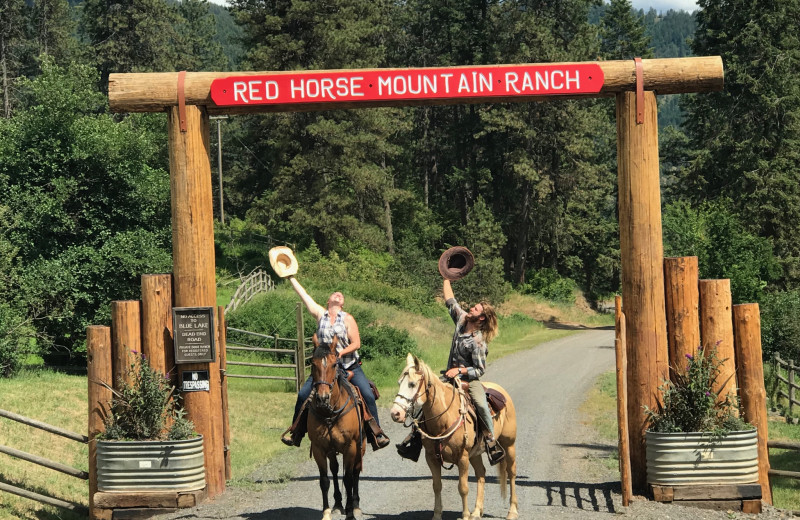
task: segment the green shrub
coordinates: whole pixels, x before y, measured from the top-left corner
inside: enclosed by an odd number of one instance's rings
[[[6,303],[0,302],[0,377],[10,377],[19,371],[27,357],[37,351],[36,343],[34,339],[34,331],[30,322],[17,310]]]
[[[760,305],[761,311],[762,342],[763,356],[765,360],[770,360],[776,352],[785,360],[800,361],[800,291],[795,290],[768,294],[763,297]]]
[[[419,350],[415,341],[412,339],[407,331],[399,329],[386,325],[368,325],[364,327],[359,326],[362,346],[359,352],[362,358],[366,360],[375,359],[383,357],[394,358],[403,358],[410,352],[419,356]]]
[[[98,437],[104,440],[182,440],[196,436],[193,423],[185,418],[185,412],[179,408],[175,387],[170,384],[169,376],[151,368],[144,355],[140,355],[131,365],[128,371],[130,382],[124,381],[121,389],[115,390],[105,382],[97,382],[112,391],[110,411],[105,421],[105,431]]]
[[[552,301],[566,303],[572,303],[575,299],[575,292],[578,288],[576,283],[572,279],[561,276],[555,269],[549,268],[543,268],[541,269],[531,269],[526,274],[526,282],[520,286],[519,290],[526,294],[535,294]]]

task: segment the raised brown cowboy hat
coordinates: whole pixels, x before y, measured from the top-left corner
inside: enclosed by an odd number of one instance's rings
[[[298,263],[291,249],[287,247],[279,246],[281,247],[273,247],[269,252],[269,259],[271,267],[279,277],[283,278],[297,274],[298,267]]]
[[[462,246],[456,246],[448,249],[441,255],[438,264],[438,268],[441,275],[448,280],[457,280],[462,278],[471,271],[474,266],[474,257],[470,250]]]

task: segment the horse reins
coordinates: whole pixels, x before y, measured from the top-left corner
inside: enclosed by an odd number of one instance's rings
[[[412,426],[418,431],[422,437],[435,442],[435,454],[437,459],[442,467],[447,470],[452,469],[454,462],[449,468],[445,467],[442,455],[442,443],[454,435],[464,422],[465,414],[463,407],[459,412],[459,418],[439,436],[432,436],[428,434],[422,429],[422,425],[427,422],[438,418],[447,413],[454,402],[456,395],[460,394],[457,387],[453,385],[453,395],[451,401],[443,411],[437,415],[420,421],[413,414],[414,404],[419,396],[424,384],[420,384],[415,393],[410,399],[398,393],[396,396],[405,400],[409,403],[408,407],[400,406],[407,414],[407,418],[411,416],[411,422],[407,425],[404,421],[404,427],[408,427]],[[422,377],[425,381],[426,392],[433,385],[429,382],[423,373]],[[436,387],[434,386],[434,395],[432,399],[435,401],[436,395]]]

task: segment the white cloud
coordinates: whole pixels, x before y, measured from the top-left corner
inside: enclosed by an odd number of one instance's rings
[[[660,12],[665,12],[671,9],[678,10],[682,10],[690,12],[697,10],[698,8],[696,0],[632,0],[632,4],[635,9],[642,9],[647,11],[651,8],[653,8]]]

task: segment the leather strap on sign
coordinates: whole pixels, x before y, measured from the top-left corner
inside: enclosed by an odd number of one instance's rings
[[[637,124],[643,124],[644,120],[644,100],[643,77],[643,72],[642,57],[634,57],[635,64],[636,86],[636,120]]]
[[[178,74],[178,82],[177,87],[179,115],[179,124],[181,132],[187,132],[186,112],[185,99],[185,92],[184,88],[186,71],[180,71]]]

